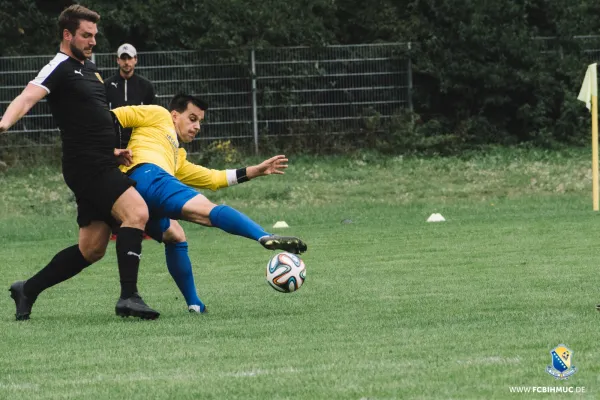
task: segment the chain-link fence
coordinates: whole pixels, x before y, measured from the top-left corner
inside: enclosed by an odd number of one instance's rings
[[[569,45],[573,43],[573,38],[575,43],[578,47],[578,50],[582,56],[578,59],[586,63],[600,62],[600,35],[584,35],[580,36],[575,36],[569,39]],[[538,50],[544,54],[547,54],[551,57],[565,57],[565,43],[556,37],[535,37],[534,40],[538,47]]]
[[[600,62],[600,36],[596,35],[589,35],[587,36],[578,36],[576,37],[581,44],[586,59],[588,63]]]
[[[231,140],[235,143],[251,146],[258,150],[259,137],[311,134],[346,134],[360,129],[361,119],[375,115],[385,119],[406,108],[411,108],[411,89],[412,83],[409,44],[392,43],[388,44],[344,46],[279,48],[256,50],[139,52],[136,72],[152,81],[155,87],[158,103],[165,106],[175,93],[184,92],[200,96],[210,104],[207,119],[197,140]],[[4,110],[53,55],[25,57],[0,57],[0,110]],[[59,144],[58,133],[44,99],[11,129],[13,138],[0,146],[34,146]],[[103,78],[118,73],[115,53],[93,55]]]
[[[4,135],[8,138],[0,142],[4,146],[25,146],[54,145],[58,144],[58,132],[51,116],[49,106],[46,101],[42,100],[34,106],[32,110],[11,128],[12,135]],[[0,109],[3,113],[14,98],[18,96],[26,85],[34,78],[41,68],[49,62],[54,56],[39,56],[0,57]]]

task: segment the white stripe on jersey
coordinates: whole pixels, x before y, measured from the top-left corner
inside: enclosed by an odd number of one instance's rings
[[[48,76],[58,67],[58,65],[70,57],[63,53],[57,53],[55,57],[45,66],[41,69],[37,76],[34,80],[30,81],[30,83],[43,88],[50,94],[50,90],[42,84]]]

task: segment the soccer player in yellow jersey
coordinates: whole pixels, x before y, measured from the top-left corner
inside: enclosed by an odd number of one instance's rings
[[[179,146],[180,142],[190,143],[200,131],[200,124],[208,107],[200,98],[180,93],[171,100],[168,110],[158,105],[149,105],[120,107],[112,110],[119,128],[134,128],[127,148],[133,152],[133,164],[121,167],[123,171],[137,182],[136,188],[148,205],[150,216],[146,231],[155,241],[164,242],[168,269],[185,298],[190,311],[204,312],[205,306],[198,297],[194,282],[184,231],[176,221],[181,219],[210,227],[217,227],[228,233],[256,240],[264,247],[271,250],[277,249],[299,254],[307,250],[306,244],[298,238],[274,235],[268,233],[258,224],[242,213],[228,206],[214,204],[193,188],[205,188],[214,190],[244,182],[257,177],[273,174],[283,174],[288,160],[282,155],[275,156],[257,165],[233,170],[213,170],[188,162],[185,150]]]

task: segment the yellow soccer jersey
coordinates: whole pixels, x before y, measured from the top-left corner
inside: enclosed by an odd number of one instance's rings
[[[187,160],[187,154],[184,148],[178,148],[177,167],[175,176],[178,180],[187,185],[195,188],[208,189],[214,191],[220,188],[226,187],[237,182],[237,178],[235,178],[235,170],[215,170],[206,168],[192,163]]]
[[[124,128],[133,128],[128,147],[133,152],[133,162],[131,166],[120,166],[121,171],[126,172],[139,164],[148,163],[156,165],[173,175],[183,183],[193,187],[214,190],[228,186],[227,172],[223,170],[213,170],[191,163],[187,159],[187,154],[185,150],[179,147],[179,143],[170,112],[166,109],[157,105],[142,105],[140,106],[128,106],[115,108],[112,111]]]

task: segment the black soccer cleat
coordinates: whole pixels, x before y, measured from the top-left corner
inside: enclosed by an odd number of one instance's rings
[[[136,292],[130,297],[125,299],[119,298],[115,308],[116,315],[123,317],[128,317],[130,316],[148,320],[153,320],[158,318],[160,314],[159,312],[152,309],[144,302],[140,295]]]
[[[268,236],[260,237],[259,242],[260,244],[267,249],[272,250],[281,250],[296,254],[301,254],[307,250],[307,245],[300,239],[296,237],[292,237],[273,235]]]
[[[9,290],[14,301],[16,306],[16,312],[15,316],[17,321],[24,320],[29,320],[31,312],[32,307],[36,299],[31,299],[26,296],[24,292],[24,285],[26,281],[17,281],[11,285]]]

